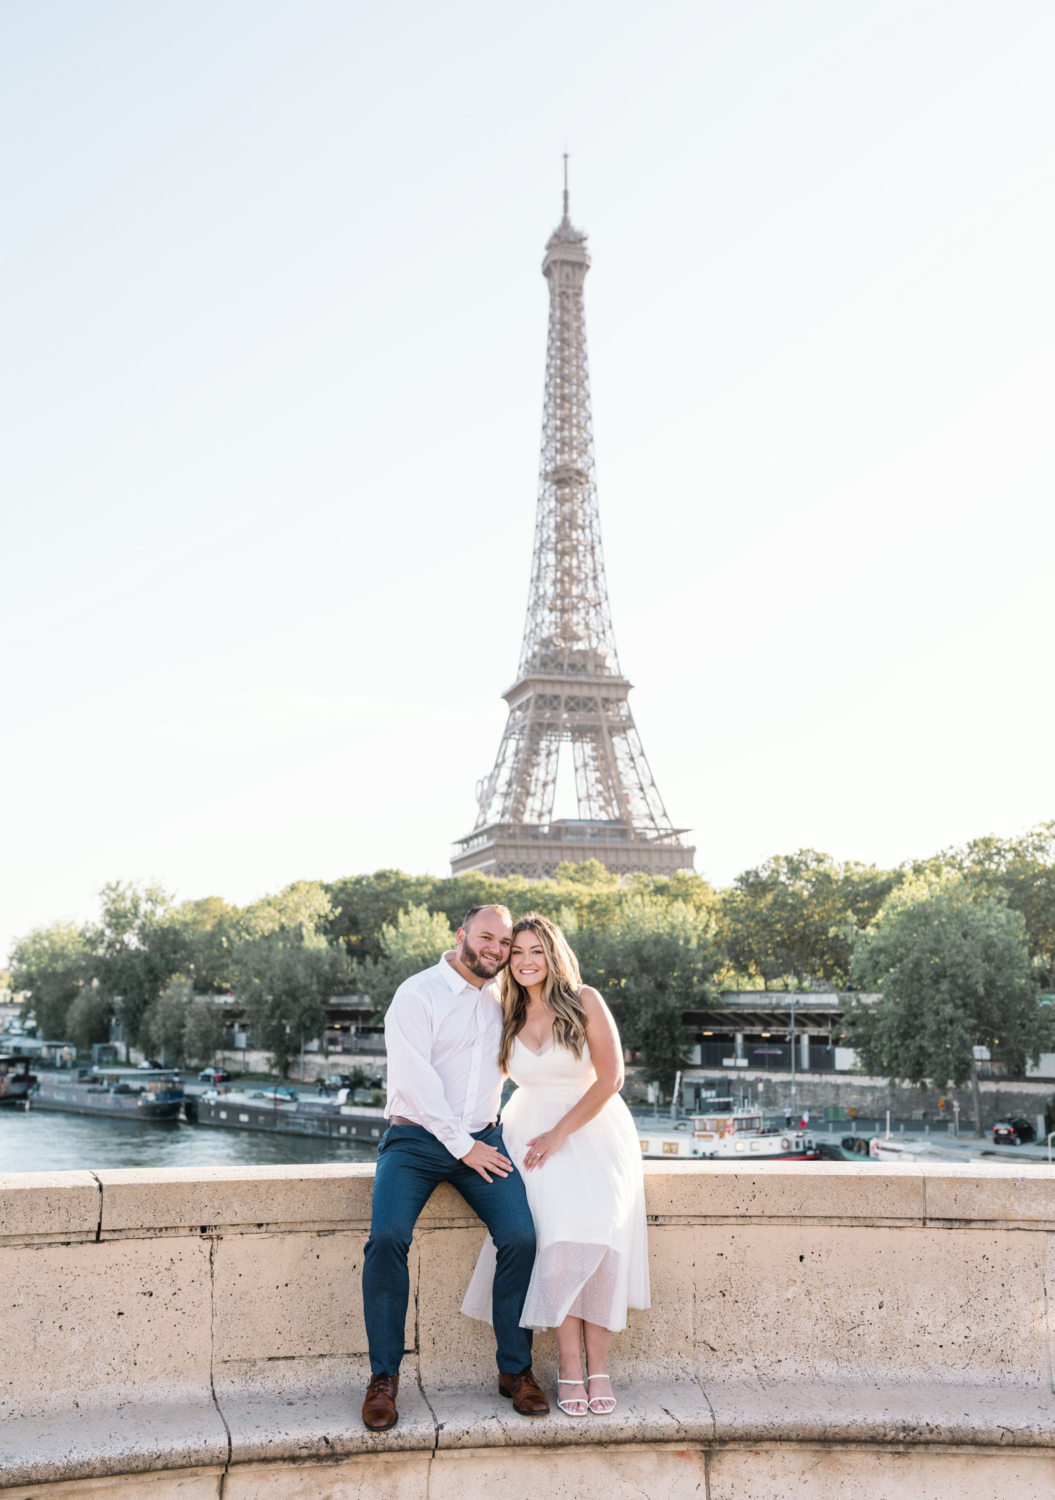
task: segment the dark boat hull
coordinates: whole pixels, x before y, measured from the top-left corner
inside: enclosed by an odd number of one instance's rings
[[[141,1102],[132,1097],[126,1104],[112,1097],[98,1096],[98,1102],[91,1096],[79,1095],[71,1090],[54,1089],[34,1095],[31,1101],[31,1109],[72,1113],[82,1115],[144,1122],[171,1121],[178,1120],[183,1101]]]
[[[336,1111],[277,1108],[260,1101],[230,1100],[222,1096],[216,1100],[197,1099],[197,1121],[198,1125],[234,1129],[263,1131],[359,1142],[376,1145],[387,1128],[387,1120],[374,1116],[343,1115]]]

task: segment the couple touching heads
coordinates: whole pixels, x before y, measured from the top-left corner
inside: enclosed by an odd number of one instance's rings
[[[513,923],[507,908],[487,906],[470,910],[457,934],[455,949],[399,987],[386,1016],[389,1126],[380,1144],[362,1281],[372,1374],[362,1412],[366,1427],[382,1431],[397,1421],[398,1382],[409,1293],[408,1254],[415,1223],[434,1187],[445,1180],[457,1188],[489,1230],[460,1310],[494,1326],[499,1389],[525,1417],[546,1414],[551,1407],[531,1368],[532,1329],[554,1328],[559,1352],[557,1404],[570,1418],[610,1414],[616,1404],[606,1365],[610,1335],[626,1327],[626,1309],[650,1306],[643,1176],[637,1132],[622,1098],[623,1053],[615,1023],[599,992],[582,984],[576,959],[558,925],[533,913]],[[518,1086],[498,1119],[503,1083],[508,1075]]]

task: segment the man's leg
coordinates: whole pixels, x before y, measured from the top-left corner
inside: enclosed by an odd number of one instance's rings
[[[450,1180],[486,1225],[497,1250],[497,1264],[493,1288],[493,1323],[497,1344],[498,1371],[513,1374],[526,1370],[531,1364],[532,1330],[520,1327],[520,1319],[535,1258],[535,1231],[522,1179],[514,1168],[506,1179],[495,1176],[490,1184],[472,1170],[460,1164]],[[476,1138],[505,1151],[499,1126],[490,1131],[476,1133]]]
[[[419,1126],[390,1126],[379,1152],[373,1191],[371,1230],[364,1256],[362,1283],[366,1326],[372,1375],[397,1376],[404,1350],[406,1317],[409,1297],[408,1253],[416,1221],[435,1186],[449,1175],[454,1160],[437,1139]]]

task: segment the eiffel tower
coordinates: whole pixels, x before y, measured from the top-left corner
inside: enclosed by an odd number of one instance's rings
[[[477,785],[478,815],[473,833],[457,841],[451,869],[457,874],[475,870],[498,876],[553,877],[559,862],[598,859],[613,873],[666,875],[692,867],[694,848],[680,842],[686,830],[673,827],[645,758],[627,699],[632,684],[620,673],[611,621],[603,561],[595,480],[583,297],[584,279],[590,264],[585,235],[570,222],[565,155],[563,217],[547,244],[542,270],[549,283],[550,303],[540,477],[531,583],[517,682],[504,695],[510,712],[492,773]],[[552,818],[560,750],[571,744],[579,818]]]

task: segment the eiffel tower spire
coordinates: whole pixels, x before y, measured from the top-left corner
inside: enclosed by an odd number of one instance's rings
[[[540,477],[531,581],[517,681],[504,695],[510,713],[493,770],[476,788],[479,811],[474,832],[460,841],[451,865],[455,874],[474,869],[497,875],[552,876],[561,861],[597,858],[615,872],[665,874],[692,867],[694,849],[683,844],[667,813],[641,746],[627,698],[632,684],[620,673],[608,602],[596,489],[582,285],[590,263],[585,234],[570,222],[565,154],[563,217],[547,243],[542,270],[549,283],[550,303]],[[572,750],[579,818],[552,819],[559,754],[566,745]]]

